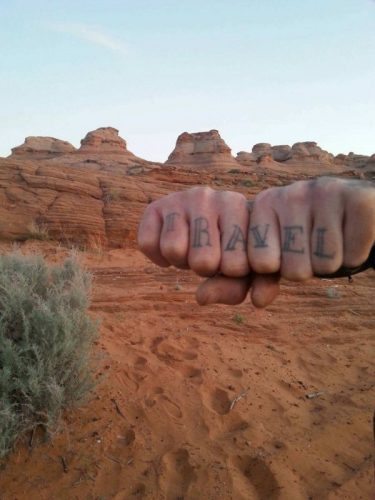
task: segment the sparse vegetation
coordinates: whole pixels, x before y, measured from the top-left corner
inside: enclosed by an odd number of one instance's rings
[[[120,189],[112,188],[110,190],[109,188],[105,194],[104,201],[107,203],[115,202],[120,200],[121,198],[121,191]]]
[[[254,185],[253,181],[250,179],[245,179],[240,181],[239,185],[245,187],[253,187]]]
[[[241,170],[239,169],[231,169],[227,172],[230,174],[237,174],[241,173]]]
[[[50,239],[50,234],[49,236],[48,228],[43,224],[35,222],[31,222],[27,227],[28,232],[27,239],[33,239],[37,240],[46,241]]]
[[[243,324],[244,322],[244,318],[241,314],[237,313],[236,313],[233,318],[234,322],[239,325]]]
[[[86,315],[90,297],[91,276],[81,269],[75,257],[71,256],[61,266],[49,267],[41,256],[26,256],[16,252],[0,256],[0,457],[5,457],[17,440],[27,432],[41,427],[49,436],[55,428],[62,410],[79,402],[93,386],[90,364],[90,349],[97,334],[97,325]]]

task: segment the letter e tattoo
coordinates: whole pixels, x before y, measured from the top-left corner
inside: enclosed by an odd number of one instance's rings
[[[303,234],[303,227],[296,225],[294,226],[284,226],[283,231],[284,229],[284,240],[282,248],[282,252],[289,252],[301,254],[304,254],[304,248],[295,248],[297,236]]]

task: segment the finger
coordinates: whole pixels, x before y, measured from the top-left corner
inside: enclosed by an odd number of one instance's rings
[[[173,206],[175,207],[164,207],[162,216],[163,222],[160,239],[160,251],[164,259],[176,267],[184,269],[188,268],[188,262],[187,260],[189,244],[189,227],[183,210],[179,207]]]
[[[280,281],[280,276],[277,272],[273,274],[257,274],[255,275],[251,285],[251,300],[254,306],[259,308],[263,308],[267,306],[272,303],[279,293],[280,289],[279,283]]]
[[[216,274],[219,268],[221,255],[220,242],[220,236],[218,224],[218,214],[214,199],[213,191],[208,189],[200,189],[194,198],[194,203],[190,203],[189,208],[189,221],[190,231],[189,240],[188,263],[190,268],[199,275],[207,277]]]
[[[375,241],[375,188],[372,186],[367,189],[358,190],[358,194],[348,190],[346,194],[344,232],[344,255],[343,262],[344,266],[353,268],[358,266],[366,260]]]
[[[278,215],[281,238],[281,263],[280,272],[282,277],[294,281],[305,281],[313,276],[310,252],[310,234],[312,225],[311,208],[309,197],[310,191],[308,184],[301,181],[280,190],[281,195],[276,202],[276,210]]]
[[[246,198],[242,194],[230,192],[223,192],[218,193],[219,221],[219,225],[221,236],[221,255],[220,270],[222,274],[231,277],[242,277],[248,275],[250,270],[247,255],[247,231],[249,220],[249,215]]]
[[[277,189],[270,189],[265,191],[256,197],[251,211],[248,235],[248,258],[251,269],[257,273],[273,273],[279,271],[281,262],[279,225],[277,217],[273,208],[274,198],[278,198]]]
[[[141,251],[153,262],[159,266],[163,267],[167,267],[171,264],[162,256],[160,249],[160,236],[162,228],[162,219],[156,208],[155,204],[151,204],[147,208],[139,225],[138,232],[138,244]]]
[[[344,212],[342,195],[338,189],[338,185],[328,183],[317,187],[312,195],[312,203],[313,207],[312,220],[311,247],[311,261],[313,273],[320,276],[333,273],[339,269],[343,261],[343,235],[342,231]]]
[[[231,305],[239,304],[245,300],[251,284],[251,276],[247,276],[243,278],[231,278],[219,275],[212,278],[210,278],[201,283],[196,292],[196,299],[199,305],[205,305],[217,303]]]

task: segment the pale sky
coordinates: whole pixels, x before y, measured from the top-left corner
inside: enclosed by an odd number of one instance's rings
[[[6,156],[29,135],[44,135],[66,140],[77,146],[87,132],[101,126],[112,126],[118,129],[132,152],[149,160],[165,161],[180,133],[218,129],[234,154],[241,150],[250,151],[254,143],[291,144],[298,141],[314,140],[332,153],[375,153],[375,2],[371,0],[168,0],[11,0],[0,0],[0,156]]]

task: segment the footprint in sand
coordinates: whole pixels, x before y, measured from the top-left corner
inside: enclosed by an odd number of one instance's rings
[[[229,413],[231,405],[231,400],[229,397],[227,392],[220,388],[216,388],[214,392],[210,394],[203,393],[203,399],[208,407],[216,413],[220,415],[225,415]]]
[[[233,483],[235,490],[240,497],[249,498],[257,498],[260,500],[277,500],[280,496],[280,488],[273,473],[265,462],[260,457],[252,457],[248,455],[240,455],[231,458],[230,462],[233,469]]]
[[[183,415],[181,410],[178,404],[171,400],[164,392],[163,388],[157,386],[145,399],[145,405],[149,408],[155,407],[155,405],[164,410],[169,416],[180,419]]]
[[[190,366],[185,365],[177,368],[180,373],[182,374],[184,378],[188,379],[197,384],[202,384],[203,380],[202,371],[201,369]]]
[[[192,466],[189,461],[189,453],[185,448],[181,448],[175,451],[166,453],[162,459],[163,471],[160,477],[160,486],[165,496],[165,500],[174,500],[188,498],[189,488],[192,483],[196,480],[196,475]]]
[[[188,349],[184,350],[176,347],[170,342],[166,341],[164,337],[158,337],[153,340],[150,348],[151,352],[161,361],[168,365],[174,362],[179,362],[187,360],[192,360],[197,358],[197,353],[193,351]]]
[[[233,368],[229,368],[229,370],[228,370],[233,376],[237,378],[241,378],[243,375],[243,371],[240,369]]]

